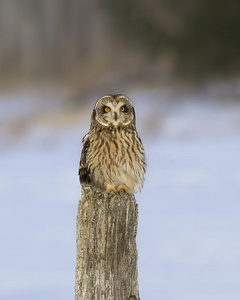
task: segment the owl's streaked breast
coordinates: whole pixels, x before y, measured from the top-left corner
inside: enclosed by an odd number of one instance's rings
[[[90,146],[87,158],[89,162],[89,166],[92,180],[95,184],[97,186],[104,189],[109,183],[115,186],[124,184],[135,193],[141,190],[144,181],[145,163],[144,150],[140,139],[136,131],[131,128],[123,127],[110,127],[103,130],[96,131],[89,136],[90,140]]]

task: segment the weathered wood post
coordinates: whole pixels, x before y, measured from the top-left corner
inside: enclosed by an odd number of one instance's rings
[[[137,253],[136,240],[138,217],[138,208],[135,198],[122,191],[116,194],[112,192],[108,195],[92,187],[82,188],[82,198],[79,202],[77,221],[77,255],[76,272],[75,295],[75,300],[139,300],[137,263]]]

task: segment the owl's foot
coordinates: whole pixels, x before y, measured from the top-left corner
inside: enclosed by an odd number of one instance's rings
[[[112,185],[107,185],[106,192],[106,193],[110,194],[109,193],[113,191],[115,194],[117,192],[116,188]]]
[[[133,196],[133,193],[128,189],[126,185],[122,184],[123,185],[119,185],[117,188],[117,191],[123,190],[131,196]]]

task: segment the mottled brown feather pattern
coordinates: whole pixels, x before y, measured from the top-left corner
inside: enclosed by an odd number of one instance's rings
[[[114,98],[111,95],[103,97],[103,104],[99,98],[92,115],[90,131],[83,139],[83,148],[80,162],[79,175],[81,184],[90,184],[104,190],[110,185],[116,188],[121,185],[125,185],[131,192],[135,193],[140,191],[143,185],[146,166],[143,146],[140,138],[136,130],[135,123],[135,113],[131,101],[126,97],[122,95],[116,95]],[[118,111],[119,106],[126,102],[128,106],[125,114],[119,112],[118,117],[119,123],[115,124],[112,120],[110,115],[107,121],[104,113],[101,117],[101,108],[97,105],[102,105],[106,104],[110,105],[113,111]],[[111,101],[115,101],[113,107]],[[130,111],[130,104],[132,107]]]

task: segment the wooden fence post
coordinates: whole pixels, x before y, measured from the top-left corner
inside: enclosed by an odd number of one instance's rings
[[[77,253],[76,272],[75,295],[75,300],[139,300],[137,263],[137,254],[136,239],[138,219],[138,208],[135,198],[122,191],[116,194],[112,192],[109,195],[89,186],[82,189],[82,198],[79,202],[77,221]]]

